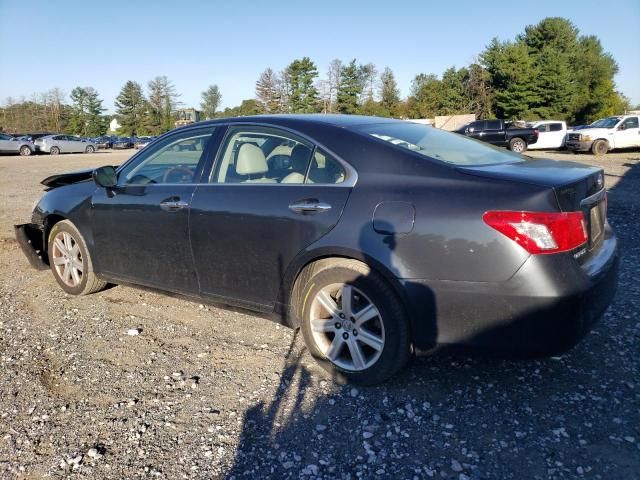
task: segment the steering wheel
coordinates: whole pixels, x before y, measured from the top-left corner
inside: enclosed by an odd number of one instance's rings
[[[162,183],[169,183],[168,180],[171,176],[177,173],[181,173],[183,174],[179,177],[179,181],[174,183],[188,183],[184,181],[187,176],[189,181],[191,181],[193,176],[193,172],[191,168],[182,165],[178,165],[167,170],[164,174],[162,179]]]

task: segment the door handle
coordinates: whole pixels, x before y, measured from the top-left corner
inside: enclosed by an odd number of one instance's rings
[[[295,202],[289,205],[289,209],[294,212],[300,214],[309,214],[326,212],[332,208],[329,204],[315,200],[303,200],[298,202]]]
[[[182,201],[176,197],[172,197],[162,201],[160,204],[161,209],[165,211],[174,211],[182,209],[188,206],[188,202]]]

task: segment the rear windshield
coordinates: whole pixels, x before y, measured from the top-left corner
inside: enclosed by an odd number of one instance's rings
[[[475,166],[505,163],[512,163],[526,160],[527,158],[509,151],[503,148],[498,148],[482,142],[468,138],[462,135],[407,121],[408,122],[386,123],[359,126],[354,129],[378,139],[386,141],[400,148],[406,149],[427,157],[455,165],[471,165]]]

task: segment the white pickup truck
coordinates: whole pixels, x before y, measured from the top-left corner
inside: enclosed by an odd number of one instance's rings
[[[569,132],[565,143],[568,150],[577,151],[587,151],[591,150],[592,154],[601,155],[606,154],[609,150],[623,148],[640,147],[640,115],[631,115],[613,116],[598,120],[587,127],[576,131]]]
[[[539,131],[538,141],[528,146],[528,150],[539,149],[559,149],[565,146],[565,139],[567,132],[567,127],[566,122],[555,120],[545,120],[528,123],[527,126],[538,129]]]

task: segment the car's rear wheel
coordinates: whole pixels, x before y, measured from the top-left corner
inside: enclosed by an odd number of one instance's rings
[[[339,381],[360,384],[375,384],[385,381],[404,366],[410,356],[409,332],[403,307],[387,282],[378,274],[361,262],[345,259],[337,259],[312,265],[298,278],[303,285],[296,285],[297,292],[293,295],[293,308],[300,321],[302,333],[312,356]]]
[[[604,155],[608,152],[609,148],[608,144],[606,140],[596,140],[592,145],[591,149],[593,154],[596,155]]]
[[[53,155],[57,155],[61,152],[60,151],[59,147],[55,147],[55,146],[50,148],[50,154]]]
[[[21,156],[30,156],[32,153],[32,151],[30,147],[26,145],[25,145],[20,148],[19,152]]]
[[[85,152],[88,153],[94,153],[95,149],[93,146],[90,145],[86,147]]]
[[[522,153],[527,150],[527,145],[525,141],[523,139],[519,138],[514,138],[510,140],[509,146],[510,150],[516,153]]]
[[[94,273],[91,259],[84,240],[82,236],[73,223],[66,219],[55,224],[50,232],[48,242],[48,253],[50,266],[55,279],[65,292],[74,295],[84,295],[96,292],[105,288],[107,283],[97,278]]]

